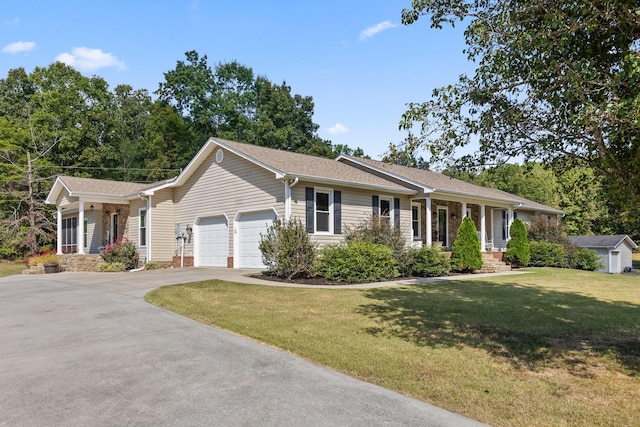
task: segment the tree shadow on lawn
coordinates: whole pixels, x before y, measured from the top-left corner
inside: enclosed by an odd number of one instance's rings
[[[603,301],[582,295],[547,290],[508,283],[450,281],[400,288],[380,288],[367,291],[365,297],[377,301],[357,307],[357,312],[377,321],[379,326],[365,331],[373,335],[392,335],[420,346],[439,347],[456,347],[469,346],[486,350],[495,357],[504,358],[520,369],[533,369],[563,365],[574,375],[591,377],[593,358],[614,358],[629,375],[640,375],[640,306],[635,304]]]

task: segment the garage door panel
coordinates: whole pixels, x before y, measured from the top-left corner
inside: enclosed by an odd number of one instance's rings
[[[238,223],[238,236],[237,240],[238,246],[238,267],[243,268],[266,268],[262,261],[262,255],[259,249],[259,245],[261,240],[261,234],[266,234],[268,227],[272,225],[275,218],[275,214],[271,209],[266,211],[254,212],[242,214],[239,218]]]
[[[203,266],[227,267],[227,259],[229,252],[229,238],[228,223],[224,216],[205,218],[201,219],[198,225],[199,241],[198,245],[199,253],[199,260],[198,265]]]

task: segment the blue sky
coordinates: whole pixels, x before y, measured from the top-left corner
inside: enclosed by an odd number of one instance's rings
[[[408,27],[400,24],[401,9],[410,5],[410,0],[385,0],[353,1],[347,0],[267,1],[247,0],[243,2],[212,0],[168,1],[122,0],[100,1],[38,1],[20,0],[4,4],[0,11],[0,77],[4,78],[11,68],[24,67],[29,73],[35,66],[46,66],[57,60],[69,63],[86,75],[98,75],[106,79],[112,88],[123,83],[154,92],[163,78],[163,73],[174,68],[186,51],[193,50],[208,57],[209,65],[236,60],[276,83],[286,81],[294,93],[313,97],[315,104],[314,122],[320,125],[318,134],[336,144],[362,147],[368,155],[377,158],[386,151],[390,142],[400,143],[406,135],[398,130],[398,123],[408,103],[428,100],[434,88],[455,82],[459,75],[474,70],[462,52],[464,45],[463,28],[432,30],[426,18]]]

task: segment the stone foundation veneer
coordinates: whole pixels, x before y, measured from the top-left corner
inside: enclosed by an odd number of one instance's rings
[[[60,259],[60,271],[77,272],[96,272],[98,265],[105,263],[104,259],[100,255],[90,254],[81,255],[79,254],[65,254],[63,255],[59,255]]]

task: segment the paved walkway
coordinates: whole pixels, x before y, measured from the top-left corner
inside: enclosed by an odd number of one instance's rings
[[[0,426],[170,425],[175,426],[221,425],[228,426],[472,426],[477,422],[316,365],[304,360],[213,327],[209,327],[145,303],[142,297],[150,290],[159,286],[215,278],[253,283],[259,281],[242,275],[251,271],[194,268],[130,273],[64,273],[37,276],[29,275],[0,278]]]

